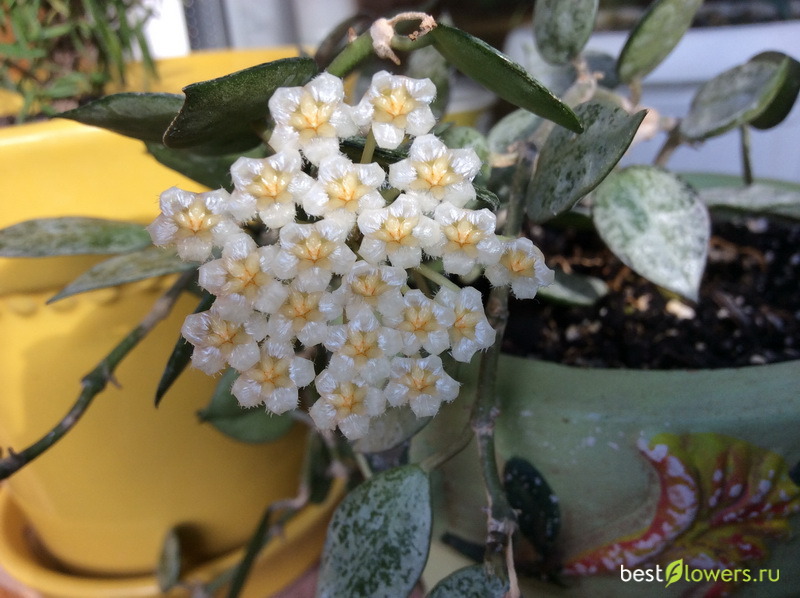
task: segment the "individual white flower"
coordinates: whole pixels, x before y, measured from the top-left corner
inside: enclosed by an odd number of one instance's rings
[[[339,139],[355,135],[358,130],[352,119],[351,108],[344,103],[344,92],[342,80],[328,73],[322,73],[303,87],[281,87],[274,92],[269,101],[269,109],[276,125],[268,143],[277,151],[288,149],[301,149],[309,161],[317,165],[324,156],[339,153]]]
[[[483,305],[481,293],[473,287],[466,287],[457,292],[444,287],[436,294],[435,301],[452,309],[455,315],[454,324],[448,329],[452,355],[457,361],[469,362],[476,351],[488,348],[494,343],[496,334],[486,317]]]
[[[292,284],[287,287],[288,292],[286,299],[281,306],[272,311],[267,326],[267,331],[270,338],[290,343],[296,337],[303,345],[310,346],[322,343],[327,338],[328,330],[328,318],[320,309],[320,300],[329,293],[321,291],[308,291],[300,289],[297,285]]]
[[[259,360],[250,368],[243,371],[233,384],[231,391],[243,407],[253,407],[263,403],[271,413],[280,414],[296,408],[298,403],[298,388],[310,384],[314,379],[315,375],[313,363],[307,359],[296,356],[290,343],[267,342],[262,346]]]
[[[355,223],[356,215],[365,209],[383,208],[385,202],[378,189],[385,180],[385,174],[379,163],[355,164],[343,155],[325,157],[320,163],[316,181],[305,194],[302,199],[303,208],[309,215],[340,218],[349,229]]]
[[[382,326],[374,315],[367,311],[362,311],[346,324],[332,327],[324,344],[327,349],[333,353],[327,369],[339,379],[360,379],[371,385],[378,385],[388,377],[390,369],[390,359],[400,351],[402,342],[398,331]]]
[[[358,260],[347,274],[343,276],[342,282],[338,289],[330,295],[332,302],[321,301],[321,309],[327,313],[330,321],[338,317],[345,312],[349,318],[355,318],[360,311],[365,310],[371,313],[396,314],[404,307],[401,289],[407,282],[407,274],[404,269],[387,265],[375,266],[363,260]]]
[[[369,262],[377,265],[388,258],[393,266],[404,268],[417,267],[421,262],[423,249],[427,250],[441,243],[441,230],[435,221],[422,214],[419,204],[411,198],[401,195],[389,206],[383,209],[365,210],[358,218],[357,225],[364,236],[358,253]]]
[[[437,413],[442,402],[450,402],[458,396],[459,383],[445,372],[441,360],[438,356],[433,355],[425,358],[396,358],[392,360],[392,374],[385,390],[386,399],[393,406],[398,407],[407,404],[418,417],[432,416]]]
[[[425,212],[432,212],[440,202],[446,201],[458,207],[462,207],[476,196],[472,181],[481,167],[481,161],[473,149],[450,149],[435,135],[429,134],[416,138],[410,148],[408,158],[390,165],[389,170],[389,182],[394,187],[418,198]]]
[[[268,264],[274,260],[277,249],[273,246],[258,247],[253,239],[243,234],[224,246],[221,259],[208,261],[199,268],[199,285],[216,296],[241,295],[250,306],[268,313],[285,300],[287,293],[285,286],[270,275],[267,270]]]
[[[241,371],[252,367],[258,360],[260,353],[258,343],[266,334],[264,317],[253,312],[245,319],[229,319],[227,311],[216,302],[208,311],[187,315],[181,330],[182,335],[193,345],[192,364],[208,374],[213,374],[221,370],[226,363]]]
[[[499,262],[485,269],[485,277],[495,286],[511,285],[512,291],[516,297],[522,299],[534,297],[540,286],[546,286],[552,283],[554,278],[554,272],[546,266],[543,254],[533,243],[529,238],[521,237],[504,243],[503,249]]]
[[[410,290],[403,296],[404,306],[399,314],[384,317],[384,323],[400,332],[403,344],[402,352],[408,355],[413,355],[423,348],[430,354],[438,354],[450,347],[448,328],[452,326],[455,320],[455,313],[447,306],[429,299],[420,290]]]
[[[328,220],[322,220],[312,224],[289,223],[280,230],[281,251],[277,254],[273,269],[276,276],[281,279],[288,280],[296,277],[299,286],[307,290],[321,290],[327,287],[333,274],[346,274],[356,260],[356,256],[345,243],[349,231],[340,223]]]
[[[487,209],[473,210],[458,208],[449,203],[441,203],[435,212],[434,218],[441,228],[444,238],[443,244],[429,250],[430,254],[442,257],[444,271],[449,273],[463,275],[468,274],[475,265],[490,265],[496,263],[500,257],[502,245],[495,233],[496,219],[495,215]]]
[[[236,160],[231,167],[231,176],[234,186],[234,190],[231,196],[231,212],[241,221],[249,220],[258,216],[270,228],[277,229],[294,220],[296,212],[297,194],[304,189],[303,184],[307,180],[301,171],[302,159],[298,151],[283,151],[267,158],[261,159],[241,157]]]
[[[393,75],[386,71],[380,71],[373,76],[370,87],[361,101],[354,109],[353,116],[357,124],[363,128],[370,126],[378,147],[392,149],[397,148],[403,140],[406,133],[415,136],[425,135],[434,127],[435,119],[429,105],[436,96],[436,86],[428,79],[414,79],[397,75]]]
[[[363,382],[340,380],[326,369],[317,377],[315,385],[320,397],[308,411],[318,429],[331,430],[338,427],[348,439],[353,440],[363,437],[368,431],[371,418],[381,415],[385,410],[385,398],[382,391]]]
[[[238,225],[229,215],[230,194],[222,189],[201,193],[194,193],[173,187],[161,193],[160,200],[161,213],[147,228],[155,246],[175,246],[178,254],[184,260],[201,262],[208,259],[214,246],[222,246],[235,236],[244,234]]]

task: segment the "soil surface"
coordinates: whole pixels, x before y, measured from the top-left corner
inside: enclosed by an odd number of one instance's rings
[[[535,226],[528,232],[547,258],[548,266],[595,276],[607,282],[612,292],[589,308],[553,304],[542,299],[513,302],[504,344],[506,352],[573,365],[620,368],[625,367],[644,369],[714,368],[778,362],[800,358],[800,223],[759,218],[738,219],[714,222],[708,261],[697,304],[673,296],[635,274],[606,249],[594,232],[554,231]]]

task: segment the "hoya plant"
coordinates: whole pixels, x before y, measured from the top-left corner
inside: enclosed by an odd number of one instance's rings
[[[154,402],[168,401],[171,384],[190,366],[219,377],[218,388],[200,417],[237,439],[267,442],[285,433],[296,419],[317,433],[297,500],[269,506],[240,566],[195,591],[197,596],[210,596],[223,581],[230,581],[229,597],[238,596],[258,552],[306,502],[324,499],[332,474],[349,477],[352,488],[331,521],[321,567],[318,596],[407,596],[413,591],[427,562],[434,523],[431,480],[440,466],[476,438],[488,505],[474,517],[485,519],[484,565],[461,569],[430,590],[429,597],[520,595],[514,561],[515,539],[523,535],[537,551],[540,576],[558,584],[561,570],[553,549],[558,540],[560,512],[546,481],[527,460],[508,462],[501,477],[495,455],[493,423],[504,403],[494,390],[510,297],[587,301],[603,286],[554,273],[543,254],[523,233],[525,224],[572,216],[588,220],[622,261],[663,287],[690,299],[696,295],[708,239],[708,208],[694,187],[663,168],[672,149],[736,128],[776,126],[789,112],[800,86],[800,64],[777,52],[761,55],[707,83],[698,93],[689,114],[680,121],[650,117],[638,106],[640,81],[668,54],[689,26],[700,1],[656,1],[632,33],[612,71],[624,87],[611,90],[582,53],[593,24],[598,2],[538,1],[534,26],[539,53],[550,63],[563,66],[570,79],[560,98],[508,57],[469,34],[420,13],[401,13],[343,41],[331,39],[316,56],[282,59],[186,87],[183,94],[126,93],[109,96],[61,116],[140,139],[156,160],[208,187],[195,193],[174,186],[161,194],[159,215],[148,225],[60,217],[23,223],[0,232],[0,249],[5,256],[35,256],[87,252],[115,254],[65,287],[54,299],[170,273],[178,275],[174,292],[196,293],[198,306],[186,319],[161,379]],[[493,126],[487,135],[441,121],[453,71],[480,83],[516,109]],[[154,324],[137,326],[88,377],[73,411],[47,437],[0,460],[3,477],[11,475],[62,437],[112,377],[115,367]],[[445,404],[461,402],[472,416],[456,442],[421,460],[409,458],[408,445]],[[781,210],[797,215],[798,193],[756,193],[750,184],[714,200],[741,209]],[[656,165],[615,168],[637,135],[666,130],[669,138]],[[180,540],[175,535],[165,546],[160,572],[164,590],[181,582]]]

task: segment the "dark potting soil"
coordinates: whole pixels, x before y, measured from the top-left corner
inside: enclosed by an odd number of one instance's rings
[[[611,292],[590,308],[559,305],[540,299],[512,302],[510,319],[504,342],[505,352],[572,365],[619,368],[657,369],[733,367],[800,359],[800,223],[757,218],[714,222],[708,260],[697,303],[677,298],[634,273],[607,250],[597,235],[590,231],[555,231],[535,225],[528,233],[544,253],[550,267],[596,276],[608,284]]]

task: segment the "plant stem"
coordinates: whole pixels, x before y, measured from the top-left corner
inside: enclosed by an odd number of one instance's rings
[[[742,174],[745,185],[753,185],[753,175],[751,157],[751,138],[749,125],[745,124],[740,127],[740,141],[742,165]]]
[[[496,332],[495,342],[482,357],[479,368],[476,401],[474,405],[470,424],[477,440],[480,461],[487,497],[487,566],[502,570],[513,565],[506,565],[507,550],[516,527],[516,514],[509,503],[501,481],[496,459],[494,431],[496,418],[499,413],[499,398],[496,391],[497,370],[504,334],[508,319],[509,287],[496,287],[491,291],[486,309],[487,317]],[[503,232],[505,236],[516,237],[522,229],[524,192],[529,176],[529,160],[522,154],[517,163],[511,190],[507,217]],[[511,584],[510,595],[517,595],[514,571],[505,570]]]
[[[429,280],[435,283],[440,287],[445,287],[455,291],[460,291],[460,287],[448,279],[448,278],[424,264],[421,264],[413,269]]]
[[[371,128],[366,138],[364,147],[360,161],[361,164],[367,164],[372,162],[375,150],[377,146],[375,138]]]
[[[138,343],[162,320],[167,317],[185,287],[194,275],[194,270],[180,276],[170,289],[159,298],[138,326],[134,329],[90,372],[81,381],[82,389],[79,397],[64,417],[49,431],[41,438],[20,452],[9,449],[8,455],[0,461],[0,480],[5,479],[41,455],[71,430],[90,406],[95,396],[101,392],[113,378],[114,371],[119,364]]]
[[[668,136],[653,162],[655,166],[661,167],[665,167],[675,150],[679,147],[682,142],[682,139],[678,129],[677,123],[668,133]]]

